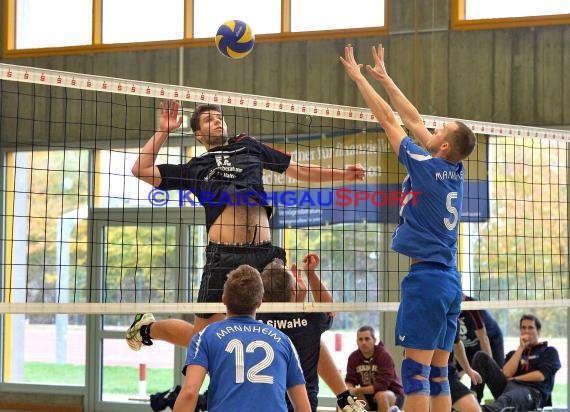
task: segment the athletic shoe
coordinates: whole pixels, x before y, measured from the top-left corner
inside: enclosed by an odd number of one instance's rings
[[[167,391],[161,392],[156,393],[150,396],[150,404],[151,408],[154,412],[158,412],[163,410],[167,408],[173,409],[177,397],[181,389],[181,385],[177,385],[177,386]]]
[[[388,410],[388,412],[402,412],[397,405],[393,405],[395,406],[391,406]]]
[[[352,398],[348,398],[348,400],[349,404],[345,406],[341,409],[341,408],[337,406],[338,410],[342,412],[366,412],[366,402],[362,400],[353,400]]]
[[[136,351],[140,350],[143,345],[149,346],[152,345],[152,341],[148,337],[144,339],[141,333],[141,327],[148,325],[156,321],[154,317],[151,313],[139,314],[141,313],[135,315],[135,318],[132,324],[129,328],[126,333],[126,338],[128,345],[132,350]]]

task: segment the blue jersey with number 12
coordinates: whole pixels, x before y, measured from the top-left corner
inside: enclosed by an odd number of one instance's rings
[[[213,412],[233,410],[240,411],[267,411],[286,412],[285,394],[288,388],[305,383],[298,356],[290,340],[284,333],[273,327],[249,317],[233,317],[210,325],[193,338],[187,352],[186,365],[196,364],[204,367],[210,375],[210,382],[208,390],[208,411]]]
[[[400,213],[399,222],[393,234],[392,248],[396,251],[412,258],[428,262],[437,262],[449,267],[456,267],[458,229],[462,206],[464,171],[464,167],[462,162],[454,164],[438,157],[433,157],[424,149],[415,144],[410,137],[406,136],[400,145],[399,154],[399,161],[406,167],[408,174],[403,182],[402,189],[404,196],[404,205],[400,207]],[[416,192],[412,197],[411,191]]]

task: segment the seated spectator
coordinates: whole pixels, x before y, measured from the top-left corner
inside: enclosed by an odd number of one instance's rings
[[[483,406],[483,412],[500,412],[506,407],[511,407],[513,411],[530,411],[545,406],[551,395],[554,383],[554,376],[561,366],[557,350],[546,342],[539,342],[541,324],[538,318],[531,314],[524,314],[520,320],[520,342],[517,349],[508,353],[502,370],[498,364],[486,353],[482,351],[476,353],[471,366],[480,374],[483,380],[489,387],[495,399],[492,404]]]
[[[470,377],[472,384],[481,384],[482,380],[481,376],[470,367],[463,343],[460,338],[459,331],[456,335],[452,354],[451,352],[448,367],[448,378],[449,382],[452,405],[453,410],[457,412],[482,412],[479,403],[475,395],[466,385],[461,382],[458,370],[458,366],[462,367],[463,371]]]
[[[347,364],[347,372],[345,381],[350,393],[355,396],[366,401],[370,410],[382,412],[397,412],[403,403],[404,397],[403,387],[396,373],[394,362],[392,356],[385,348],[381,340],[377,345],[373,327],[363,326],[357,330],[357,341],[358,349],[349,356]]]
[[[463,343],[468,362],[471,363],[475,354],[479,351],[484,351],[494,359],[501,368],[504,362],[504,343],[502,331],[493,317],[487,310],[462,310],[459,316],[459,322],[460,338]],[[481,402],[484,390],[484,384],[475,384],[472,382],[471,389],[476,393],[479,403]],[[476,301],[471,297],[463,294],[463,301]],[[461,365],[458,365],[458,372],[462,371]]]

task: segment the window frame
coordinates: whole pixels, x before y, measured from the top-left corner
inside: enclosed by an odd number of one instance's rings
[[[465,2],[468,0],[451,0],[451,30],[478,30],[497,29],[540,26],[561,25],[566,25],[570,24],[570,14],[564,14],[537,16],[514,17],[506,18],[478,19],[465,19]]]
[[[193,8],[193,0],[184,0],[184,34],[183,39],[171,40],[105,44],[102,41],[102,6],[103,0],[93,0],[92,27],[92,40],[90,45],[38,48],[16,49],[15,27],[16,23],[16,0],[5,0],[3,4],[3,26],[2,57],[36,57],[56,55],[71,55],[110,52],[153,50],[169,48],[188,47],[207,47],[213,44],[213,36],[209,38],[192,38],[194,13]],[[384,0],[384,26],[349,29],[291,32],[291,12],[290,14],[291,0],[281,0],[281,29],[280,33],[256,35],[256,43],[272,43],[290,41],[379,36],[388,34],[389,8],[390,0]]]

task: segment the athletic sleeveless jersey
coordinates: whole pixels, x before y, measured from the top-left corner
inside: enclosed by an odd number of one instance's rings
[[[286,412],[285,394],[288,388],[305,383],[296,350],[286,335],[277,329],[246,316],[229,318],[209,325],[193,338],[188,350],[183,375],[188,365],[201,365],[208,371],[210,378],[208,393],[208,412],[224,412],[229,410]]]
[[[306,383],[308,393],[312,391],[318,393],[319,383],[317,368],[319,359],[321,335],[331,327],[333,318],[325,313],[313,312],[315,313],[257,313],[257,319],[279,329],[289,337],[298,352]]]
[[[456,267],[456,261],[458,228],[462,207],[464,168],[462,162],[455,164],[449,162],[441,158],[433,157],[424,149],[415,144],[410,137],[406,136],[400,145],[399,154],[399,161],[406,167],[408,174],[402,183],[402,191],[404,195],[404,205],[400,207],[400,213],[399,222],[393,234],[392,249],[409,257],[429,262],[437,262],[449,267]]]
[[[165,190],[183,189],[191,191],[204,206],[206,217],[206,226],[208,230],[227,205],[231,204],[230,196],[237,196],[235,203],[248,205],[265,204],[269,218],[272,210],[263,197],[263,168],[279,173],[285,172],[289,166],[290,160],[290,155],[270,147],[249,136],[241,135],[234,138],[229,139],[227,144],[213,148],[200,156],[192,158],[188,163],[179,165],[166,164],[158,165],[162,180],[158,188]]]

